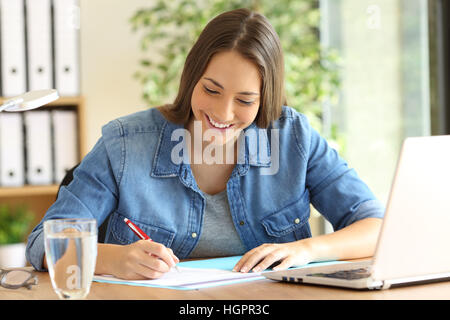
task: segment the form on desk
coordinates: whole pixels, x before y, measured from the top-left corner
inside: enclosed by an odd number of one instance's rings
[[[259,280],[264,279],[261,272],[257,273],[251,272],[247,273],[233,272],[232,269],[242,256],[229,257],[181,262],[178,264],[179,272],[174,268],[160,278],[151,280],[125,280],[116,278],[110,275],[94,276],[93,281],[119,284],[165,288],[183,290],[189,290],[217,286],[242,282]],[[331,262],[324,262],[322,263],[317,263],[317,265],[323,265]]]

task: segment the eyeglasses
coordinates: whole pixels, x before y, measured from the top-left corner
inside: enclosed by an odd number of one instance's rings
[[[0,269],[0,285],[5,288],[12,289],[17,289],[22,287],[26,287],[27,289],[31,289],[31,286],[37,284],[38,280],[36,276],[32,274],[32,272],[24,270],[6,270]]]

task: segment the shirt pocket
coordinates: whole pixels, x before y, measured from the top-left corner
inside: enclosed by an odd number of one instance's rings
[[[141,239],[127,226],[123,219],[128,217],[116,211],[112,215],[111,227],[111,232],[113,237],[118,243],[126,245],[136,242]],[[171,247],[173,241],[175,236],[175,232],[164,228],[146,223],[143,223],[137,220],[133,219],[133,217],[129,217],[130,220],[149,236],[154,242],[160,243],[169,248]]]
[[[308,221],[310,214],[310,202],[308,193],[304,193],[301,198],[288,205],[282,209],[270,214],[261,220],[261,222],[266,232],[273,242],[278,242],[280,243],[293,241],[311,237],[311,233]]]

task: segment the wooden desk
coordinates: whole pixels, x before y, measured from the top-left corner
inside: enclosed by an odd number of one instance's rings
[[[405,300],[414,299],[425,300],[430,299],[437,300],[450,300],[450,281],[438,283],[412,286],[379,291],[358,291],[347,289],[285,283],[265,279],[244,283],[194,290],[185,291],[166,289],[102,283],[93,282],[87,300],[94,300],[141,300],[145,299],[152,300],[280,300],[387,300]],[[23,288],[13,290],[0,287],[0,300],[54,300],[59,299],[53,290],[49,276],[47,272],[34,272],[38,277],[39,283],[30,290]]]

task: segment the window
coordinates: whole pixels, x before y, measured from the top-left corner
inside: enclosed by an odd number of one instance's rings
[[[401,145],[405,137],[430,135],[432,131],[432,124],[430,100],[430,76],[429,1],[423,0],[320,0],[321,18],[321,41],[324,46],[337,50],[340,60],[341,93],[337,105],[324,106],[324,122],[336,126],[343,142],[340,153],[357,172],[382,202],[386,204]]]

